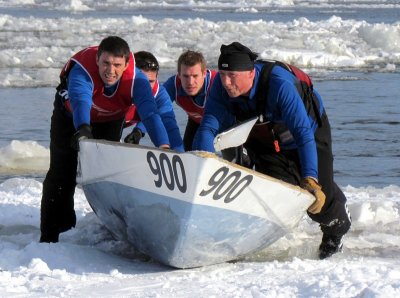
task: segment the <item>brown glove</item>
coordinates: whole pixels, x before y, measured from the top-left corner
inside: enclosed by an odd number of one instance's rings
[[[312,194],[313,194],[316,199],[313,204],[309,207],[308,211],[313,214],[321,213],[320,212],[325,203],[326,196],[325,195],[321,189],[321,187],[315,179],[311,177],[305,177],[301,182],[300,186],[304,189],[308,191]]]

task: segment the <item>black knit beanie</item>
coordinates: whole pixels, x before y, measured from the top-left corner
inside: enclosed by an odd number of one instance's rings
[[[220,49],[221,53],[218,60],[218,66],[219,70],[238,71],[246,71],[254,69],[254,62],[258,56],[258,55],[245,46],[238,42],[234,42],[228,45],[222,45]]]

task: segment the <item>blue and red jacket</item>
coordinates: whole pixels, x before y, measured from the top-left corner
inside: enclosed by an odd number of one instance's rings
[[[212,84],[217,72],[213,70],[207,70],[203,87],[198,94],[194,97],[187,95],[187,94],[182,87],[181,81],[178,75],[171,76],[164,84],[164,88],[165,87],[172,101],[176,101],[176,102],[188,115],[191,119],[197,123],[201,122],[204,112],[205,105],[207,100],[208,93],[210,92]]]
[[[296,88],[297,78],[291,73],[279,66],[272,68],[270,78],[267,98],[268,98],[263,116],[268,121],[284,124],[288,129],[293,137],[286,143],[281,144],[281,149],[286,150],[297,149],[299,156],[301,167],[301,172],[303,177],[309,176],[318,178],[318,168],[317,151],[314,134],[319,125],[313,118],[308,115],[301,98]],[[255,63],[255,69],[256,73],[249,97],[240,96],[236,98],[231,98],[223,87],[219,73],[216,77],[208,98],[203,119],[195,137],[193,144],[193,149],[214,152],[213,140],[217,134],[233,126],[236,122],[236,110],[238,107],[250,117],[258,116],[256,97],[256,92],[261,70],[264,64],[261,63]],[[320,95],[314,90],[315,95],[319,101],[320,115],[322,115],[324,109]]]
[[[165,144],[169,144],[167,132],[161,120],[150,85],[146,76],[135,67],[134,57],[130,53],[129,65],[119,81],[112,86],[105,86],[99,74],[96,59],[98,47],[94,46],[82,50],[74,55],[66,64],[61,72],[60,76],[61,80],[66,79],[69,99],[65,104],[67,110],[70,102],[74,125],[77,128],[84,124],[110,121],[124,118],[126,113],[133,103],[137,106],[138,112],[148,131],[152,142],[157,146]]]

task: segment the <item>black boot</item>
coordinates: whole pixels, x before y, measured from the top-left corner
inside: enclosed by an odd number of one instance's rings
[[[74,209],[74,203],[73,198],[75,185],[65,186],[61,186],[52,182],[47,176],[43,184],[43,192],[41,204],[41,223],[40,221],[41,236],[39,241],[48,243],[52,242],[55,243],[59,241],[59,234],[70,229],[76,225],[76,217]]]
[[[41,233],[40,242],[50,243],[50,242],[54,243],[58,242],[59,238],[59,233],[60,233],[58,225],[58,217],[59,217],[57,205],[55,201],[43,195],[41,205],[41,218],[40,227]]]
[[[338,252],[341,252],[343,244],[342,243],[342,236],[337,236],[325,234],[323,234],[322,241],[319,247],[319,259],[321,260],[329,257]]]
[[[41,234],[39,242],[43,243],[54,243],[58,242],[59,238],[59,233],[60,233],[57,222],[57,218],[58,214],[56,213],[57,209],[53,207],[57,204],[55,204],[54,200],[49,200],[43,197],[41,207],[41,221],[40,226],[41,230]]]
[[[44,233],[42,232],[39,242],[42,243],[57,243],[59,240],[59,234],[58,232],[54,233]]]

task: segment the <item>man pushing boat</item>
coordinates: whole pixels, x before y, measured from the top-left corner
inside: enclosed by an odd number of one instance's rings
[[[104,139],[114,141],[120,140],[126,113],[132,104],[136,105],[141,120],[144,124],[153,143],[158,147],[166,148],[170,147],[168,136],[159,114],[148,78],[139,70],[135,66],[134,58],[126,41],[117,36],[109,36],[102,40],[99,46],[88,47],[75,54],[66,64],[62,70],[60,76],[61,81],[55,97],[53,114],[51,119],[50,142],[50,167],[43,184],[43,189],[41,205],[41,233],[40,242],[58,242],[59,234],[68,230],[76,225],[76,217],[74,209],[74,194],[76,185],[77,163],[77,150],[81,139],[87,138]]]
[[[288,64],[256,60],[258,55],[237,41],[227,45],[222,45],[218,63],[219,72],[216,76],[206,104],[203,118],[194,140],[193,150],[215,151],[213,140],[217,134],[238,123],[257,116],[259,120],[252,130],[244,146],[254,166],[255,170],[265,174],[302,187],[314,195],[315,201],[308,210],[308,215],[319,224],[323,233],[322,241],[319,247],[319,258],[324,259],[341,250],[342,246],[342,238],[350,228],[351,222],[346,203],[346,197],[333,180],[333,161],[330,125],[320,95],[312,88],[310,79],[302,73],[293,71]],[[303,75],[304,82],[298,78]]]

